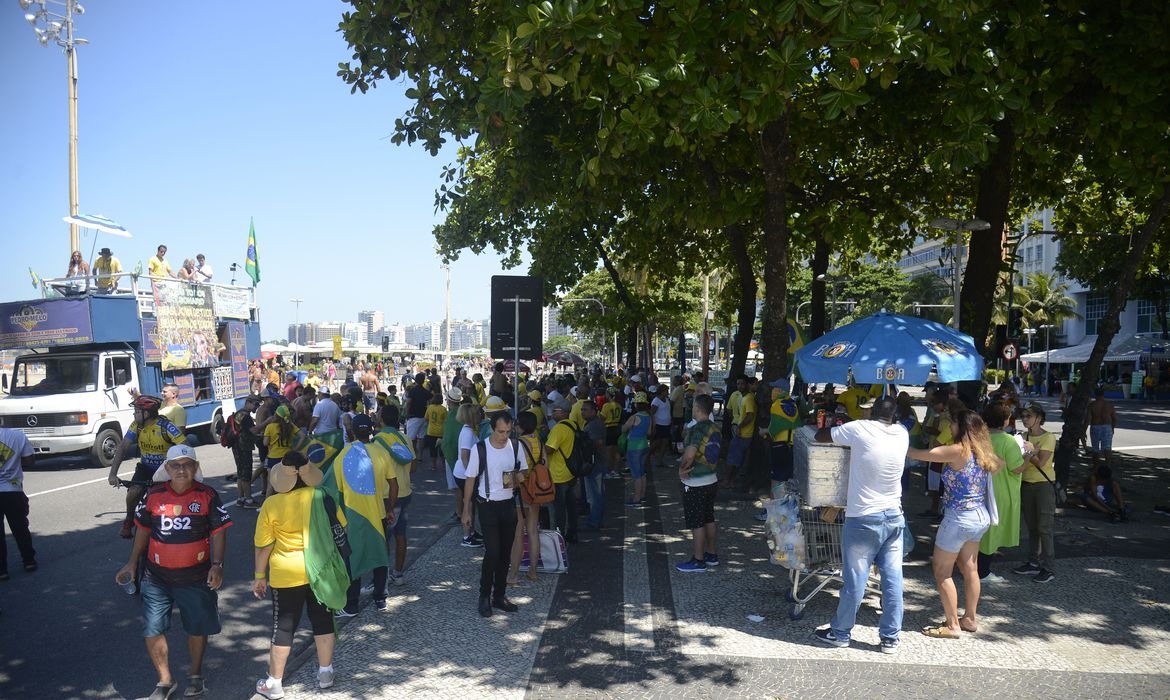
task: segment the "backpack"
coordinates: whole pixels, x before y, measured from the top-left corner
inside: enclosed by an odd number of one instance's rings
[[[239,431],[236,419],[236,413],[229,415],[226,421],[225,426],[221,432],[220,437],[220,446],[227,448],[232,448],[238,443]]]
[[[524,503],[534,505],[546,505],[553,502],[555,498],[555,485],[547,466],[543,460],[539,461],[535,459],[525,441],[520,440],[520,444],[524,447],[529,463],[529,468],[524,482],[521,488],[521,492]]]
[[[568,455],[558,448],[564,458],[566,466],[573,477],[583,477],[591,474],[594,467],[594,448],[593,441],[584,430],[574,429],[574,444]],[[571,423],[566,420],[560,424]]]

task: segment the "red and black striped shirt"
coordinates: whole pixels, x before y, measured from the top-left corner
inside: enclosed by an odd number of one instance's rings
[[[147,553],[147,571],[161,582],[170,585],[192,585],[206,581],[211,559],[210,539],[212,535],[232,525],[232,521],[222,503],[217,490],[197,482],[182,494],[175,492],[169,482],[151,486],[136,509],[137,525],[151,532]]]

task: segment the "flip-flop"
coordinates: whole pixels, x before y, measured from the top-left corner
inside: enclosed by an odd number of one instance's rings
[[[932,626],[923,628],[922,633],[926,636],[933,638],[948,639],[957,639],[961,638],[961,634],[955,632],[944,626]]]

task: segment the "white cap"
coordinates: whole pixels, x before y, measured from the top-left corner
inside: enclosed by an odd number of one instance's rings
[[[203,475],[199,466],[195,449],[187,444],[181,444],[170,447],[163,462],[157,469],[152,478],[155,483],[170,481],[170,475],[166,469],[166,464],[171,461],[181,459],[189,459],[196,462],[196,467],[194,479],[199,482],[203,482]]]

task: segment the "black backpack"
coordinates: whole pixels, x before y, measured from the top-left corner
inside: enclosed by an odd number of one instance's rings
[[[575,477],[583,477],[591,474],[594,467],[594,447],[592,439],[584,430],[577,429],[570,421],[566,420],[560,424],[569,423],[574,429],[574,440],[572,449],[568,455],[558,448],[564,458],[569,472]]]

